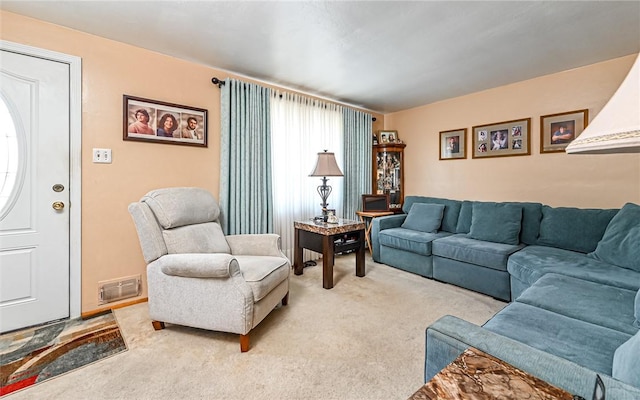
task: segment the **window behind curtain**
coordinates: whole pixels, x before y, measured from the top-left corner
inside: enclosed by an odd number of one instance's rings
[[[321,199],[316,188],[322,184],[321,178],[308,176],[316,165],[317,153],[327,150],[334,153],[339,167],[344,172],[342,106],[332,104],[290,93],[273,91],[271,102],[272,178],[273,184],[274,232],[280,235],[282,250],[289,259],[293,261],[294,241],[293,221],[308,219],[321,214]],[[343,193],[344,177],[328,177],[328,183],[333,189],[327,201],[329,209],[335,209],[337,216],[341,217],[343,210]],[[305,251],[304,260],[318,258],[314,252]]]

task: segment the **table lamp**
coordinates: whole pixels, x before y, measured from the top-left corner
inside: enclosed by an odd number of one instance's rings
[[[325,223],[327,220],[327,205],[328,207],[327,199],[332,190],[331,186],[327,185],[327,176],[344,176],[337,164],[334,153],[325,151],[318,153],[318,157],[316,165],[314,169],[309,176],[314,177],[322,177],[322,185],[318,186],[317,190],[322,200],[321,206],[322,208],[322,218]]]

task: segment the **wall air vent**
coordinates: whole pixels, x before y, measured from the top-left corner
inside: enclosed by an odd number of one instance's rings
[[[99,282],[98,294],[99,296],[99,304],[104,304],[113,302],[132,297],[140,296],[141,292],[141,275],[126,277],[108,281],[103,281]]]

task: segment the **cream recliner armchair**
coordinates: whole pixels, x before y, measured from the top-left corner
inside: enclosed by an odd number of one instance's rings
[[[217,202],[208,191],[198,188],[167,188],[150,191],[138,202],[130,204],[128,208],[134,220],[147,268],[148,298],[150,316],[155,330],[163,329],[165,322],[193,327],[239,334],[241,351],[246,352],[249,348],[249,332],[261,322],[280,302],[284,305],[288,304],[290,262],[279,249],[280,237],[274,234],[236,235],[224,236],[218,220],[220,212]]]

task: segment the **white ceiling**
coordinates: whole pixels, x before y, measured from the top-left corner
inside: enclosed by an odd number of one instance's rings
[[[535,2],[343,1],[284,2],[174,1],[15,1],[1,0],[0,8],[212,67],[378,112],[386,113],[410,108],[486,89],[640,52],[640,1],[614,2],[608,1],[586,2]]]

